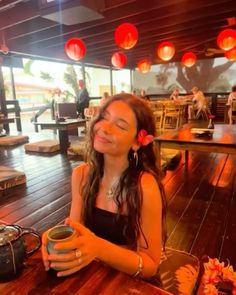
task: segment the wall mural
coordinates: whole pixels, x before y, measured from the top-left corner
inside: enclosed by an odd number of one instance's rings
[[[195,65],[189,68],[182,65],[182,63],[171,63],[152,66],[151,71],[145,74],[135,71],[133,77],[134,87],[138,92],[142,89],[146,90],[147,94],[166,94],[171,92],[177,85],[182,93],[190,92],[190,91],[193,86],[198,86],[203,92],[230,92],[233,85],[236,84],[236,63],[227,61],[225,58],[217,58],[213,59],[198,60]]]

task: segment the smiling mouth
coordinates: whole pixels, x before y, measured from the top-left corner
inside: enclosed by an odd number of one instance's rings
[[[95,136],[94,140],[102,143],[110,143],[112,142],[108,140],[102,136],[99,135],[95,135]]]

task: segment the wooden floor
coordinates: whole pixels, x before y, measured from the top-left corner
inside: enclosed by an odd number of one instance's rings
[[[205,255],[212,257],[217,257],[224,261],[229,258],[230,263],[236,267],[236,186],[236,156],[222,154],[190,153],[188,172],[184,169],[183,157],[179,166],[173,171],[168,171],[163,180],[169,205],[167,220],[168,230],[168,240],[167,245],[177,249],[184,250],[196,255],[200,258]],[[34,154],[25,154],[23,145],[12,148],[6,148],[0,147],[0,165],[8,166],[25,172],[27,179],[27,184],[0,192],[0,220],[9,223],[16,223],[24,227],[32,227],[41,232],[54,225],[62,222],[69,212],[70,202],[70,178],[72,169],[81,162],[77,159],[59,154],[45,156]],[[35,135],[29,139],[35,142]]]

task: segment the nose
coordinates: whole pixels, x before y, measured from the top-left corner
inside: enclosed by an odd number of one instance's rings
[[[110,134],[112,131],[112,126],[111,122],[107,121],[102,121],[104,122],[101,122],[100,128],[102,132],[104,132],[106,134]]]

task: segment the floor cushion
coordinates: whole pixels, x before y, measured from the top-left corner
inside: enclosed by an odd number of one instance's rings
[[[12,187],[22,184],[24,184],[26,181],[26,177],[24,173],[16,170],[12,168],[4,166],[0,166],[0,190],[3,190]]]
[[[162,148],[161,151],[161,160],[163,160],[164,161],[166,165],[165,165],[167,170],[174,170],[178,165],[181,159],[182,155],[181,151],[173,149]]]
[[[28,142],[29,138],[30,137],[22,135],[18,135],[16,136],[8,136],[0,137],[0,146],[12,146],[17,145],[19,144]]]
[[[33,152],[48,153],[52,153],[60,150],[60,148],[58,140],[44,140],[36,142],[32,143],[29,143],[24,145],[25,151]]]
[[[173,249],[166,247],[165,251],[162,258],[157,275],[147,280],[149,282],[173,294],[190,295],[194,295],[198,285],[199,274],[200,270],[200,262],[198,258],[186,252],[178,250]]]
[[[75,141],[73,144],[73,141],[67,151],[68,155],[79,155],[84,156],[85,154],[86,146],[86,142],[84,141]]]

